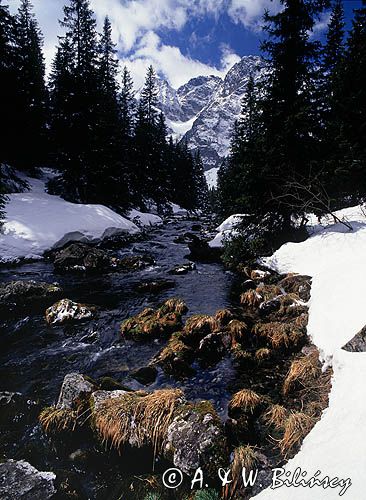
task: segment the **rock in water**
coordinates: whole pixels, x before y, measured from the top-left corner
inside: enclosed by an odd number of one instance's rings
[[[48,324],[53,325],[63,324],[66,322],[75,321],[79,321],[92,318],[95,312],[95,308],[85,305],[74,302],[68,299],[62,299],[47,309],[45,314],[46,320]]]
[[[73,243],[60,250],[55,251],[53,255],[53,260],[55,268],[58,272],[79,271],[102,271],[107,269],[113,267],[113,260],[107,252],[103,250],[84,243]]]
[[[8,312],[17,308],[32,305],[35,303],[51,303],[62,291],[60,286],[56,283],[37,282],[32,280],[27,281],[14,281],[7,283],[0,284],[0,312]]]
[[[191,240],[188,245],[190,252],[189,258],[195,261],[204,262],[220,262],[220,258],[222,251],[218,248],[213,248],[209,246],[208,242],[200,238],[195,235],[193,235]]]
[[[86,380],[84,376],[78,373],[70,373],[65,376],[61,389],[56,407],[59,409],[73,409],[80,401],[89,397],[91,393],[95,390],[95,386],[90,382]]]
[[[56,475],[51,472],[40,472],[27,462],[23,461],[8,460],[0,465],[0,498],[8,500],[49,500],[56,492],[54,482]]]
[[[175,275],[181,275],[186,274],[191,271],[196,269],[196,267],[194,263],[190,263],[188,264],[184,264],[176,266],[168,272],[170,273],[168,274]]]

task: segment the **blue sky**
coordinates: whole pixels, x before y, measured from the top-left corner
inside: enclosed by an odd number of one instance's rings
[[[111,20],[121,62],[129,67],[138,88],[143,82],[147,66],[151,64],[176,88],[195,76],[213,74],[224,76],[228,69],[239,60],[241,56],[260,53],[260,41],[264,35],[260,27],[262,17],[265,7],[274,13],[281,7],[280,0],[89,0],[95,12],[99,27],[107,13]],[[58,35],[63,34],[57,20],[62,17],[62,7],[67,0],[33,0],[35,11],[45,38],[45,54],[48,67],[53,58]],[[347,24],[349,28],[353,9],[361,6],[361,0],[344,0]],[[330,13],[325,13],[316,25],[316,36],[323,38]],[[8,0],[11,10],[15,11],[19,4],[19,0]]]

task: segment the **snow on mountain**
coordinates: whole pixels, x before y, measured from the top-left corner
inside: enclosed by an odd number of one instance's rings
[[[232,131],[235,120],[239,117],[241,110],[241,102],[246,90],[246,86],[251,73],[257,81],[261,77],[264,71],[264,64],[261,58],[257,56],[245,56],[229,70],[223,82],[221,83],[213,94],[209,102],[199,114],[194,122],[191,130],[186,133],[185,137],[191,150],[200,150],[206,170],[219,167],[222,161],[227,155],[229,150]]]
[[[193,151],[200,149],[205,169],[208,170],[219,167],[223,159],[228,154],[233,124],[240,114],[241,110],[241,102],[245,92],[248,79],[251,73],[257,81],[265,72],[263,60],[257,56],[245,56],[230,69],[224,79],[216,76],[201,76],[192,79],[177,90],[173,89],[166,80],[158,79],[159,99],[159,109],[164,112],[167,119],[168,130],[178,140],[183,137],[187,140],[189,148]]]

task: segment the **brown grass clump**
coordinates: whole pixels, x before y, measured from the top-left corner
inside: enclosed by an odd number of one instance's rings
[[[267,425],[275,427],[276,430],[282,430],[285,428],[285,424],[288,417],[288,410],[281,405],[277,404],[271,406],[267,412],[262,416]]]
[[[285,422],[285,426],[283,438],[280,440],[279,445],[281,453],[287,458],[291,453],[295,452],[303,440],[310,431],[314,425],[316,421],[314,418],[302,412],[298,412],[294,413],[291,413]]]
[[[290,368],[283,385],[283,392],[286,396],[298,383],[304,387],[311,384],[313,381],[321,375],[321,370],[319,361],[318,356],[318,351],[315,352],[307,356],[302,357],[293,361]]]
[[[177,333],[172,335],[168,343],[153,360],[153,364],[157,364],[161,366],[163,370],[167,373],[178,376],[184,376],[190,373],[190,365],[193,360],[193,350],[182,341],[182,333]]]
[[[134,317],[127,319],[122,322],[120,329],[122,336],[127,338],[131,338],[136,341],[145,340],[172,333],[178,330],[182,327],[181,317],[187,310],[185,303],[181,299],[173,298],[163,303],[161,307],[156,310],[147,307]]]
[[[257,323],[253,331],[257,335],[267,339],[272,348],[276,349],[294,347],[298,346],[304,338],[304,333],[293,323],[285,323],[278,321],[266,323]]]
[[[184,327],[184,333],[186,337],[198,337],[194,340],[200,341],[204,336],[219,330],[219,326],[215,318],[211,316],[205,315],[194,315],[187,319],[186,323]]]
[[[242,389],[233,396],[229,404],[229,409],[239,409],[243,410],[247,412],[253,413],[257,407],[261,404],[263,400],[262,397],[257,394],[253,391],[249,389]]]
[[[308,323],[309,315],[307,312],[302,312],[294,321],[294,323],[298,328],[305,329]]]
[[[226,326],[232,319],[233,321],[233,315],[230,310],[226,309],[224,309],[216,312],[214,318],[220,325],[221,326]]]
[[[100,404],[93,414],[95,427],[104,443],[108,442],[115,448],[120,451],[124,445],[129,444],[136,447],[151,446],[154,451],[154,458],[164,450],[168,428],[173,420],[176,409],[183,402],[183,392],[178,389],[162,389],[142,396],[132,393],[127,393],[118,398],[111,398]]]
[[[232,349],[232,353],[236,361],[238,361],[242,364],[246,364],[250,366],[253,365],[254,359],[252,355],[247,351],[239,344],[236,344]]]
[[[252,308],[256,308],[260,306],[260,305],[263,301],[263,297],[255,290],[251,289],[241,294],[240,299],[240,303],[245,306]]]
[[[262,361],[270,358],[271,354],[271,353],[270,349],[266,348],[259,348],[255,353],[255,357],[257,361]]]
[[[282,291],[281,290],[278,286],[274,285],[265,285],[263,284],[256,288],[257,293],[261,295],[263,299],[263,301],[268,301],[282,295]]]
[[[238,447],[234,450],[233,459],[231,466],[231,472],[233,479],[232,483],[231,483],[225,487],[223,498],[226,500],[236,498],[235,494],[242,476],[242,469],[244,468],[248,471],[253,470],[255,466],[258,461],[258,454],[254,447],[248,445],[246,446],[243,445]]]
[[[181,299],[179,298],[171,298],[164,302],[164,303],[161,307],[159,313],[163,315],[167,314],[168,313],[176,313],[181,315],[185,314],[188,310],[186,303]]]
[[[243,339],[248,330],[248,326],[245,322],[234,319],[229,322],[228,327],[232,343],[233,347],[234,346]]]
[[[55,407],[47,407],[42,410],[38,418],[40,423],[44,430],[46,434],[55,434],[62,431],[74,431],[77,425],[78,415],[79,417],[78,411],[67,409],[59,409]]]

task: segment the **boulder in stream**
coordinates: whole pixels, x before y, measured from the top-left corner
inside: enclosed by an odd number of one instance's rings
[[[81,321],[83,320],[90,319],[94,316],[95,308],[87,305],[74,302],[69,299],[62,299],[47,309],[45,314],[46,322],[51,325],[60,325],[69,322]]]
[[[184,275],[191,271],[196,269],[196,268],[195,264],[190,262],[191,263],[186,264],[178,265],[173,268],[169,271],[169,274],[174,275]]]
[[[81,401],[88,398],[92,393],[95,389],[94,384],[88,380],[82,375],[78,373],[70,373],[65,376],[62,384],[58,400],[56,406],[57,409],[72,409],[78,406]]]
[[[200,238],[193,234],[191,240],[188,245],[190,251],[189,258],[194,261],[210,263],[213,262],[221,262],[222,249],[214,247],[210,247],[209,243],[205,240]]]
[[[54,482],[56,478],[55,474],[51,472],[41,472],[25,461],[8,460],[0,465],[0,498],[8,500],[49,500],[56,492]]]
[[[15,309],[36,304],[46,304],[50,303],[61,294],[62,290],[60,286],[56,283],[37,282],[33,280],[29,280],[25,281],[13,281],[0,284],[0,312],[3,313],[9,312]]]
[[[54,264],[55,268],[58,272],[81,271],[103,271],[115,267],[115,263],[107,251],[101,249],[86,243],[76,242],[78,243],[72,243],[61,249],[56,250],[50,254]]]

